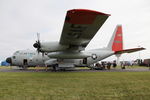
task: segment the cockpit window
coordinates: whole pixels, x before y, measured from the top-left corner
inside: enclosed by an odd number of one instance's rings
[[[16,59],[16,56],[13,56],[13,59]]]
[[[20,52],[18,51],[17,51],[13,54],[16,55]]]

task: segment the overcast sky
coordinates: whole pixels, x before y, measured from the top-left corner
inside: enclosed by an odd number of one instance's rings
[[[150,0],[0,0],[0,60],[5,60],[5,58],[10,56],[17,50],[30,49],[34,49],[33,44],[36,40],[36,33],[39,32],[41,37],[41,41],[59,41],[63,26],[67,10],[80,8],[85,9],[89,9],[111,14],[111,15],[92,40],[86,49],[93,49],[98,48],[105,47],[108,43],[116,25],[121,23],[123,27],[124,43],[124,48],[132,48],[136,47],[141,46],[146,48],[146,50],[130,54],[126,54],[122,55],[121,60],[133,60],[139,57],[139,53],[141,58],[150,58]],[[115,59],[114,56],[107,59]]]

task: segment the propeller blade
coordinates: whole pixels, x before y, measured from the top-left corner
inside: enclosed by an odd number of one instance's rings
[[[37,41],[41,42],[40,41],[40,33],[37,32]]]
[[[38,54],[39,54],[41,46],[40,39],[40,33],[37,33],[37,40],[33,45],[33,47],[37,48],[37,50]]]

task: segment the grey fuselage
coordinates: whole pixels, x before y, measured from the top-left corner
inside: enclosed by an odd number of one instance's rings
[[[44,62],[50,58],[46,55],[43,55],[43,57],[41,53],[37,53],[36,51],[30,50],[19,50],[17,51],[10,57],[5,60],[8,62],[13,66],[17,66],[21,67],[26,65],[26,66],[30,67],[39,65],[40,66],[45,66],[45,63]]]
[[[37,51],[29,50],[21,50],[17,51],[10,57],[5,60],[8,62],[13,66],[17,66],[21,67],[26,66],[30,67],[39,66],[43,66],[47,65],[48,66],[58,64],[59,66],[57,67],[62,67],[66,68],[78,66],[90,66],[90,65],[95,63],[110,56],[114,54],[114,52],[110,50],[106,50],[108,49],[106,48],[102,49],[97,49],[85,51],[80,51],[83,53],[87,55],[91,55],[87,58],[83,59],[59,59],[51,58],[44,54],[44,56],[40,53],[35,52]]]

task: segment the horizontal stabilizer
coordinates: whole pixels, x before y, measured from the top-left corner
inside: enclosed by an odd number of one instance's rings
[[[135,51],[145,50],[145,48],[141,47],[143,48],[136,48],[128,49],[117,51],[114,53],[117,54],[128,53],[137,52]]]

